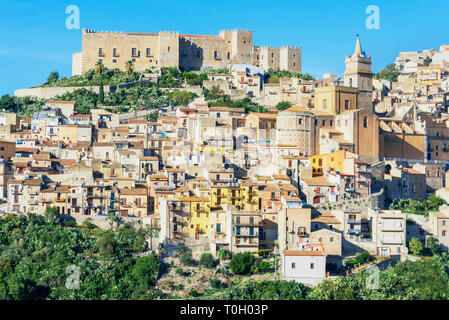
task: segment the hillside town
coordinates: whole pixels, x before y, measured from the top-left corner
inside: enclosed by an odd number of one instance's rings
[[[344,75],[325,74],[320,80],[302,75],[301,48],[288,46],[278,48],[253,46],[253,32],[246,30],[223,30],[218,36],[190,35],[168,32],[150,34],[103,32],[84,29],[83,34],[83,52],[73,54],[73,78],[118,68],[118,72],[140,75],[133,81],[114,84],[89,84],[84,87],[94,96],[102,96],[97,105],[86,112],[81,107],[85,101],[63,99],[81,87],[54,84],[16,90],[15,97],[43,100],[41,106],[30,115],[4,109],[0,116],[0,190],[3,200],[0,205],[1,215],[45,215],[49,208],[56,208],[59,215],[80,225],[86,221],[106,230],[112,224],[129,223],[135,226],[148,226],[153,231],[147,241],[147,250],[173,256],[189,249],[195,256],[209,251],[215,258],[224,249],[233,254],[249,252],[255,255],[272,254],[280,261],[278,277],[314,286],[334,274],[329,265],[342,266],[346,260],[364,252],[390,263],[412,259],[409,244],[415,237],[426,247],[430,238],[435,239],[444,251],[449,247],[449,146],[449,46],[418,52],[400,52],[390,70],[374,75],[368,42],[363,46],[358,36],[341,61],[345,66]],[[142,84],[161,91],[158,102],[165,95],[189,95],[188,100],[162,104],[156,107],[134,107],[101,103],[120,90],[136,90]],[[180,70],[179,74],[204,75],[197,83],[190,83],[185,76],[176,87],[168,87],[165,77],[169,68]],[[412,207],[415,202],[430,203],[425,209]]]

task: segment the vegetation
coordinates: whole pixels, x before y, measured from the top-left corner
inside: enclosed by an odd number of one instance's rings
[[[315,78],[308,74],[303,74],[295,72],[293,72],[285,70],[280,71],[269,68],[270,69],[266,70],[264,75],[268,80],[269,83],[279,83],[279,79],[282,78],[288,78],[295,77],[304,80],[315,80]]]
[[[41,87],[62,87],[85,86],[99,86],[101,82],[105,85],[114,86],[120,84],[134,82],[140,79],[141,73],[132,71],[131,73],[121,71],[118,69],[109,69],[100,62],[95,65],[95,68],[88,71],[82,75],[78,75],[67,78],[65,77],[61,78],[50,75],[48,79],[47,83],[41,85]]]
[[[210,269],[212,269],[216,266],[216,262],[211,253],[204,253],[202,254],[201,254],[199,262],[200,265]]]
[[[232,259],[230,263],[230,267],[231,271],[235,274],[247,275],[250,274],[255,262],[255,257],[250,253],[248,252],[244,252],[246,253],[237,253]]]
[[[45,100],[31,97],[20,97],[14,96],[12,97],[8,95],[3,95],[0,99],[0,110],[4,110],[6,112],[12,112],[17,113],[19,117],[24,118],[31,117],[35,112],[40,111],[45,104]]]
[[[229,300],[301,300],[305,299],[310,290],[310,289],[303,284],[292,281],[247,281],[240,285],[233,286],[224,293],[222,299]]]
[[[374,257],[367,252],[366,250],[365,252],[359,253],[357,253],[355,257],[351,259],[347,259],[344,263],[345,267],[352,268],[356,266],[359,266],[366,263],[374,260]]]
[[[225,249],[220,249],[218,253],[218,256],[220,260],[227,260],[231,258],[231,252],[229,250]]]
[[[395,210],[400,210],[403,212],[408,213],[419,214],[423,215],[431,211],[439,210],[439,207],[444,204],[447,204],[445,200],[435,195],[430,195],[427,200],[422,201],[409,199],[395,199],[390,205],[390,209]]]
[[[158,257],[154,255],[134,259],[132,255],[145,250],[145,232],[125,224],[116,231],[89,230],[83,227],[67,228],[59,219],[53,210],[47,210],[48,216],[55,220],[47,221],[41,216],[30,215],[24,216],[9,215],[0,220],[0,299],[32,299],[36,300],[51,299],[101,299],[152,299],[160,295],[154,287],[160,270],[160,263]],[[79,289],[67,285],[75,274],[73,270],[79,271]]]
[[[53,82],[59,79],[59,73],[56,71],[52,71],[54,72],[51,72],[47,80],[48,84],[49,83]]]
[[[194,265],[194,260],[192,259],[192,255],[190,251],[184,251],[180,256],[180,261],[183,265],[190,266]]]
[[[210,278],[210,284],[213,289],[219,289],[226,288],[226,284],[221,281],[221,280],[216,278],[212,278],[211,280]]]
[[[394,64],[390,64],[382,70],[376,74],[375,75],[375,79],[381,80],[382,79],[387,80],[391,82],[396,82],[398,81],[398,77],[400,73],[397,70],[396,72],[395,66]]]
[[[423,250],[423,246],[421,242],[418,238],[415,237],[411,239],[409,243],[409,248],[412,254],[415,255],[420,255]]]
[[[275,106],[277,110],[282,111],[287,109],[293,106],[292,105],[290,102],[286,101],[282,101],[280,102]]]
[[[264,107],[256,104],[257,103],[252,102],[250,98],[246,97],[240,100],[232,101],[228,96],[224,96],[214,101],[209,102],[209,106],[224,106],[234,108],[243,108],[247,114],[251,112],[266,113],[270,113],[270,111]]]

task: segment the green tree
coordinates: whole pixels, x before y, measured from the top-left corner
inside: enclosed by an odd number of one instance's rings
[[[396,72],[395,65],[393,64],[388,64],[387,67],[382,70],[376,74],[375,73],[375,78],[379,80],[383,79],[392,82],[397,82],[399,74],[400,74],[397,70]]]
[[[249,274],[255,262],[255,258],[251,253],[247,252],[243,253],[237,253],[232,259],[230,263],[230,267],[231,271],[235,274]]]
[[[109,256],[114,254],[116,250],[117,244],[117,242],[115,238],[113,233],[109,231],[106,231],[101,234],[97,239],[97,247],[100,253],[100,254]]]
[[[51,72],[47,80],[48,83],[50,83],[58,80],[59,78],[59,73],[56,71],[52,71],[54,72]]]
[[[133,73],[134,69],[134,62],[132,60],[128,60],[125,64],[125,69],[127,74],[130,75]]]
[[[104,73],[105,69],[105,67],[103,63],[101,62],[103,61],[97,61],[97,63],[95,65],[95,73],[98,75],[102,75]]]
[[[276,109],[280,111],[286,110],[287,109],[291,107],[293,105],[290,102],[286,101],[282,101],[280,102],[276,105]]]
[[[413,255],[417,255],[421,254],[422,250],[423,250],[423,246],[421,242],[418,238],[414,237],[410,240],[409,244],[409,248],[411,252]]]
[[[53,224],[57,222],[59,214],[59,209],[56,207],[47,207],[44,214],[45,214],[46,221]]]
[[[98,102],[100,103],[104,103],[104,89],[103,82],[100,82],[99,91]]]

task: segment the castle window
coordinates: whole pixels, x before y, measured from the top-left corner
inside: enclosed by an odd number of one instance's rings
[[[230,60],[230,52],[229,51],[225,54],[227,55],[227,59]]]
[[[197,57],[201,57],[201,53],[200,49],[197,49],[196,54]]]
[[[345,100],[345,109],[348,110],[349,108],[349,100]]]
[[[296,67],[296,62],[293,62],[293,66]]]
[[[137,57],[137,49],[136,48],[132,48],[132,57]]]
[[[149,57],[151,56],[151,49],[150,48],[146,48],[146,56]]]
[[[101,48],[99,48],[98,51],[98,55],[101,57],[105,56],[104,55],[103,49]]]
[[[114,57],[118,57],[119,56],[118,53],[117,48],[113,48],[113,55]]]
[[[116,59],[113,59],[112,62],[115,63],[117,62]]]
[[[168,46],[167,51],[170,52],[170,47],[169,48]]]
[[[366,128],[368,127],[367,122],[367,117],[365,116],[363,120],[363,127]]]
[[[214,59],[218,59],[218,51],[216,50],[213,51]]]
[[[186,56],[187,54],[186,53],[186,49],[182,49],[182,54],[181,52],[182,56]]]

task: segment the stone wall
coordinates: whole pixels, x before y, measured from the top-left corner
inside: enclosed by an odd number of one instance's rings
[[[370,196],[351,199],[348,199],[341,201],[329,203],[315,204],[313,205],[316,210],[320,212],[322,211],[335,210],[360,210],[365,213],[368,211],[368,208],[375,208],[384,209],[384,191],[382,188],[379,192],[371,194]]]

